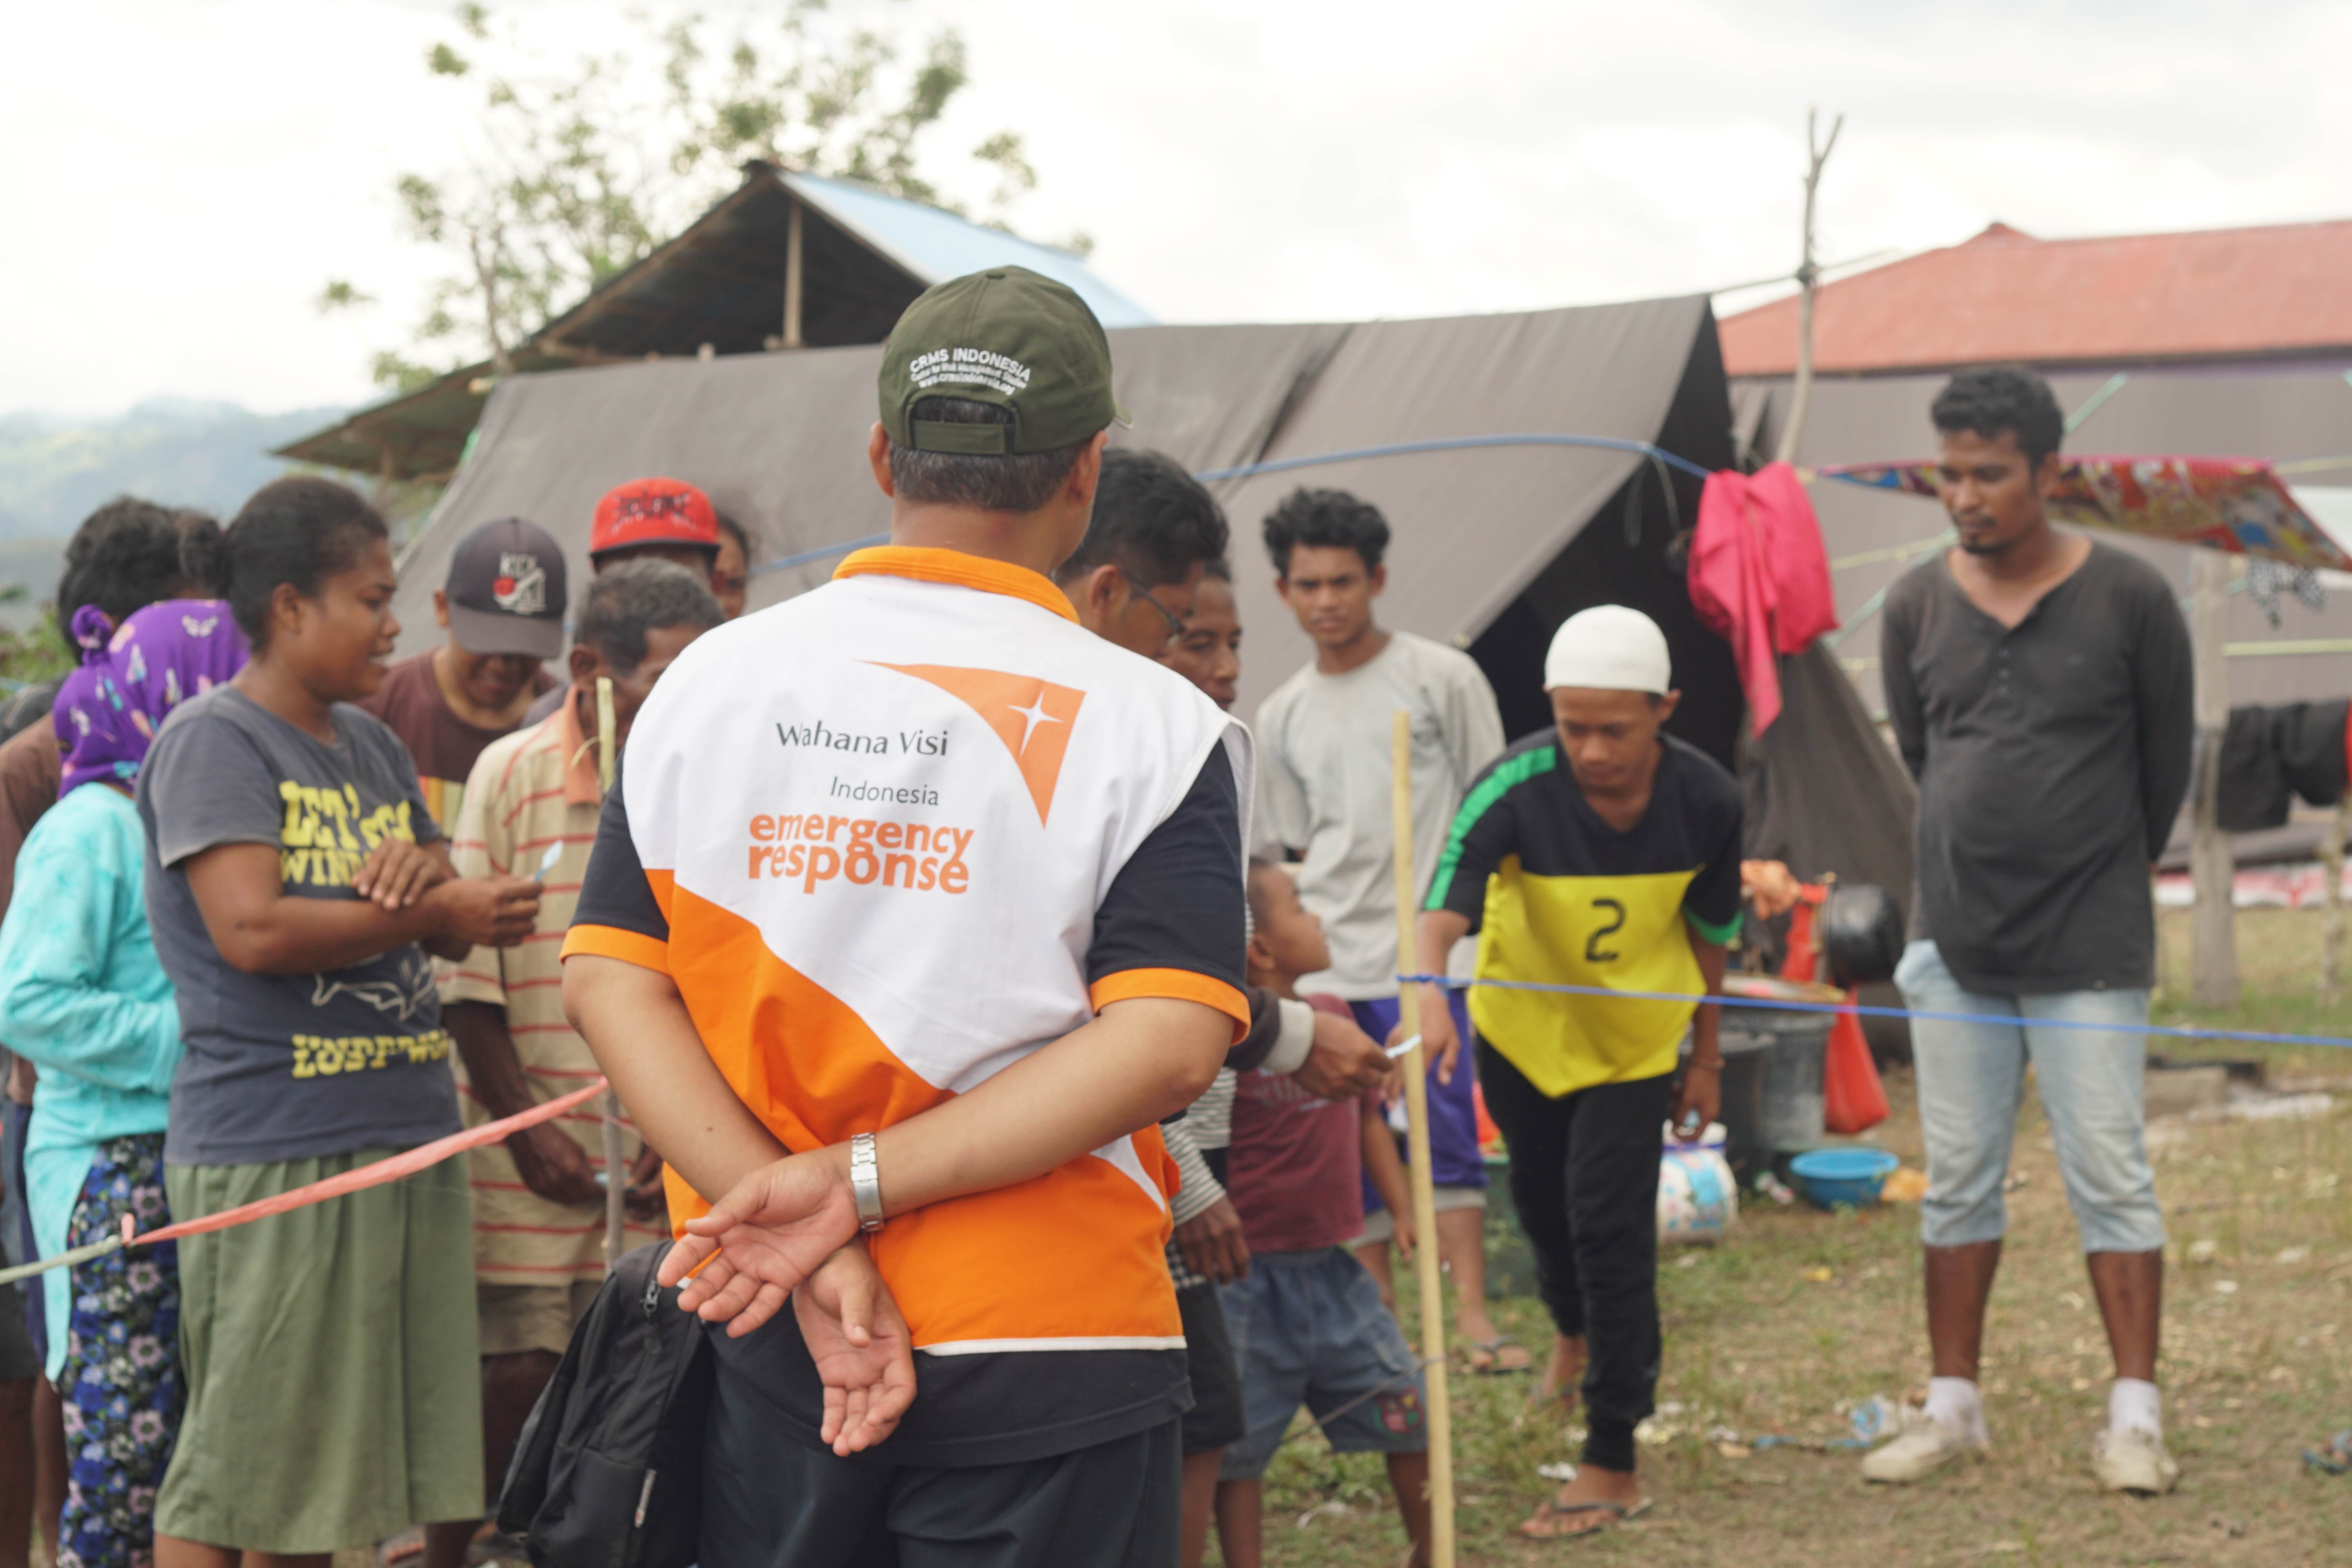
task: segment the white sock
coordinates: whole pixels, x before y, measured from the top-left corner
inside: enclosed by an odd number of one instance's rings
[[[1972,1379],[1937,1376],[1931,1377],[1924,1414],[1932,1421],[1956,1426],[1971,1437],[1981,1441],[1986,1435],[1979,1384]]]
[[[2111,1433],[2119,1434],[2135,1428],[2146,1431],[2160,1438],[2162,1435],[2160,1395],[2157,1385],[2151,1382],[2138,1379],[2116,1378],[2111,1386],[2108,1417]]]

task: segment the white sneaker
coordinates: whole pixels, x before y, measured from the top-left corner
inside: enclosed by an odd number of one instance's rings
[[[1930,1419],[1917,1407],[1906,1406],[1896,1437],[1865,1456],[1861,1466],[1865,1480],[1902,1485],[1916,1481],[1966,1454],[1981,1454],[1989,1445],[1982,1431],[1971,1432],[1958,1424]]]
[[[2168,1453],[2159,1436],[2135,1426],[2120,1432],[2105,1431],[2094,1439],[2092,1469],[2103,1489],[2148,1496],[2160,1496],[2171,1490],[2179,1478],[2179,1466]]]

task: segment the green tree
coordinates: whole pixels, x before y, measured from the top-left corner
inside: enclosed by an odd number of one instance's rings
[[[476,358],[509,372],[514,350],[554,313],[640,259],[735,185],[741,163],[755,157],[814,174],[848,178],[1003,226],[1007,210],[1037,184],[1019,134],[1004,130],[986,138],[968,154],[996,176],[987,209],[973,215],[925,175],[918,147],[969,81],[965,43],[951,26],[912,40],[900,29],[845,23],[821,0],[792,0],[780,16],[745,22],[722,43],[699,14],[667,20],[633,15],[638,44],[557,64],[537,34],[561,21],[547,13],[498,16],[478,3],[457,7],[457,38],[435,43],[423,60],[432,77],[479,90],[468,159],[462,169],[437,176],[404,172],[394,185],[406,236],[442,253],[449,262],[402,348],[376,352],[370,369],[377,382],[404,391]],[[375,300],[349,279],[328,281],[314,303],[321,312],[364,310]]]
[[[0,627],[0,701],[15,695],[23,686],[66,674],[73,666],[56,622],[54,605],[44,603],[35,622],[19,631]],[[0,588],[0,604],[20,604],[29,595],[24,584],[10,584]]]

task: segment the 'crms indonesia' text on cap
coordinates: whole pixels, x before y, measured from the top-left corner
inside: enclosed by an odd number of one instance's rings
[[[1113,423],[1127,422],[1112,393],[1110,354],[1105,331],[1085,301],[1070,288],[1019,267],[1003,267],[935,284],[907,308],[886,342],[878,385],[880,419],[893,445],[932,452],[981,456],[1041,453],[1081,444]],[[992,405],[1012,415],[1010,425],[961,423],[918,418],[914,405],[926,397],[949,397]]]
[[[477,656],[514,655],[543,659],[559,657],[564,650],[563,624],[566,606],[566,567],[560,544],[546,531],[522,518],[509,518],[484,523],[466,536],[456,548],[445,586],[451,631],[460,647]]]

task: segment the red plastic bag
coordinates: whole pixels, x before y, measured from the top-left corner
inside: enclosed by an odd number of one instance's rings
[[[1843,1012],[1835,1016],[1827,1044],[1824,1068],[1824,1123],[1827,1131],[1843,1135],[1857,1134],[1885,1120],[1891,1110],[1857,1015]],[[1854,1002],[1857,994],[1849,990],[1846,1000]]]
[[[1784,961],[1780,973],[1782,979],[1802,983],[1815,981],[1820,970],[1819,952],[1813,935],[1814,904],[1807,899],[1801,899],[1790,912],[1790,922],[1787,931]],[[1809,887],[1805,891],[1809,894],[1814,890]]]

